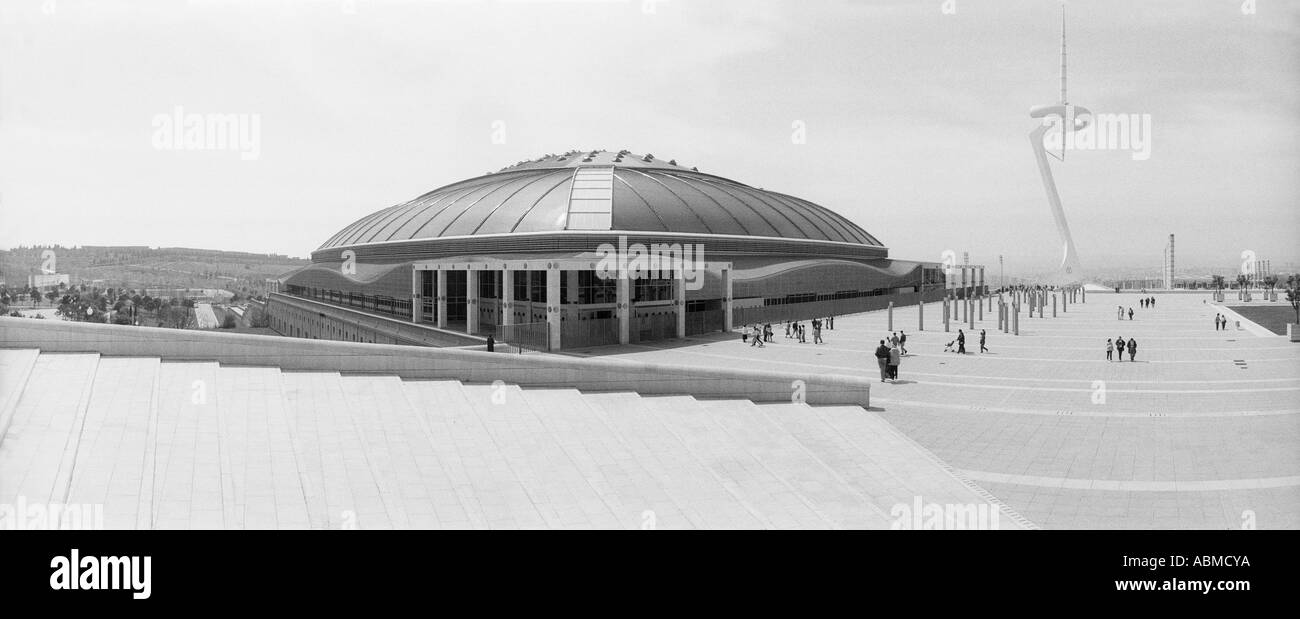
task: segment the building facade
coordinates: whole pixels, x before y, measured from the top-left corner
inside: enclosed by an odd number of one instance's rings
[[[959,278],[937,263],[894,260],[880,241],[847,219],[817,204],[629,152],[589,151],[547,156],[437,189],[415,199],[365,216],[331,236],[312,255],[312,264],[274,281],[270,298],[272,326],[281,332],[321,338],[356,330],[320,321],[311,330],[285,320],[276,305],[308,302],[409,323],[445,334],[487,336],[532,348],[558,349],[665,339],[729,329],[745,324],[800,320],[859,312],[972,291],[983,285],[982,269],[959,267]],[[375,340],[355,334],[347,339],[403,343],[380,333]]]

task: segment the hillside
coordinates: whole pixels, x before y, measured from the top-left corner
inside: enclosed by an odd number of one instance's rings
[[[184,248],[172,248],[84,246],[76,247],[36,246],[0,251],[0,274],[10,288],[26,286],[28,274],[41,273],[44,251],[54,251],[56,272],[69,274],[73,284],[84,283],[101,287],[151,288],[158,287],[199,288],[218,288],[251,295],[263,294],[266,280],[306,265],[308,260],[281,255]]]

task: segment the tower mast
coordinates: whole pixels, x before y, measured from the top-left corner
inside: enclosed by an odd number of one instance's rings
[[[1065,7],[1063,2],[1061,17],[1061,44],[1060,55],[1061,59],[1060,78],[1060,101],[1062,105],[1068,105],[1067,92],[1066,67],[1067,63],[1066,40],[1066,30]]]

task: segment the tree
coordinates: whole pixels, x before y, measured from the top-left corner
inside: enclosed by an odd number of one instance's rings
[[[1287,288],[1286,297],[1296,315],[1296,323],[1300,325],[1300,275],[1296,274],[1291,274],[1287,280]]]
[[[1226,283],[1225,277],[1221,275],[1212,275],[1212,284],[1218,291],[1222,291]]]
[[[227,310],[220,325],[220,329],[232,329],[236,327],[237,323],[235,315]]]
[[[195,322],[193,315],[190,309],[184,307],[174,306],[165,306],[158,311],[159,326],[168,328],[185,329],[192,328]]]
[[[250,327],[259,328],[264,328],[269,327],[270,323],[269,317],[264,309],[259,306],[251,305],[247,308],[246,318]]]

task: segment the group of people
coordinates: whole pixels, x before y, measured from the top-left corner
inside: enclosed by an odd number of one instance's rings
[[[765,347],[765,342],[772,342],[773,331],[770,324],[763,325],[746,325],[742,330],[742,343],[748,342],[751,347],[754,346]]]
[[[1215,319],[1215,323],[1216,331],[1223,330],[1227,330],[1228,320],[1226,316],[1216,313]]]
[[[742,343],[747,343],[751,346],[765,347],[765,343],[772,343],[774,334],[771,323],[760,325],[746,325],[742,330]],[[785,323],[785,338],[794,339],[800,343],[806,343],[808,326],[799,321],[787,321]],[[833,330],[833,317],[823,319],[813,319],[810,324],[812,332],[814,344],[823,344],[822,331],[824,326]]]
[[[902,345],[902,339],[895,335],[888,342],[882,339],[875,353],[879,366],[882,383],[887,380],[894,381],[898,379],[898,369],[903,354]]]
[[[789,338],[793,336],[799,343],[806,343],[806,328],[802,323],[797,321],[793,323],[786,321],[786,337]],[[815,344],[820,344],[824,343],[821,335],[823,327],[828,324],[829,319],[812,319],[811,324]]]
[[[959,354],[966,354],[965,345],[965,337],[964,330],[959,329],[958,334],[956,339],[947,343],[944,349],[945,352],[955,352]],[[985,330],[981,329],[979,342],[981,353],[990,352],[986,346],[987,335]],[[952,350],[956,344],[956,351]]]
[[[1139,300],[1140,307],[1145,308],[1153,308],[1155,303],[1155,297],[1147,297]],[[1117,318],[1120,320],[1124,320],[1126,309],[1121,305],[1117,306]],[[1134,314],[1134,310],[1130,306],[1127,310],[1128,319],[1132,321]]]
[[[1118,350],[1119,356],[1119,361],[1122,361],[1125,350],[1127,350],[1131,362],[1133,362],[1137,350],[1137,346],[1135,338],[1131,338],[1127,341],[1121,336],[1114,340],[1108,339],[1106,345],[1106,357],[1108,361],[1113,361],[1112,355],[1114,351]]]

